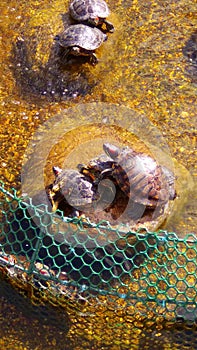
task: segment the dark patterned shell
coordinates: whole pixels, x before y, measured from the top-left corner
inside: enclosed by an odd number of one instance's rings
[[[108,17],[109,13],[109,10],[107,5],[105,1],[103,0],[73,0],[70,5],[69,10],[70,10],[70,14],[74,20],[79,21],[88,21],[91,17],[92,19],[97,18],[104,18]]]
[[[51,197],[53,198],[59,194],[58,199],[59,202],[64,199],[73,207],[79,209],[88,205],[92,203],[94,199],[94,192],[91,183],[81,174],[78,171],[70,169],[66,170],[62,170],[58,168],[54,167],[53,169],[56,177],[51,190]]]
[[[170,199],[175,199],[174,181],[174,177],[170,170],[161,166],[159,166],[155,160],[149,156],[143,153],[139,153],[128,147],[120,149],[113,145],[107,143],[103,145],[105,153],[114,160],[114,164],[112,168],[112,174],[115,179],[124,193],[134,201],[147,206],[155,207],[160,202],[166,202]]]
[[[64,47],[66,48],[75,46],[88,50],[92,51],[96,49],[106,40],[107,36],[98,29],[96,28],[92,28],[88,26],[81,24],[77,24],[69,27],[60,35],[59,40],[59,44]]]

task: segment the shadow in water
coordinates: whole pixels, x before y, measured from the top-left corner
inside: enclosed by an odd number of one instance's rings
[[[186,72],[189,76],[192,82],[196,84],[197,82],[197,30],[195,30],[189,39],[186,43],[183,49],[183,53],[186,58],[188,59],[189,63],[186,68]]]
[[[22,98],[30,101],[33,97],[33,102],[39,102],[44,100],[53,101],[60,101],[75,98],[78,96],[84,96],[90,93],[93,86],[95,86],[95,82],[93,83],[89,82],[87,74],[81,67],[82,63],[86,63],[89,59],[84,57],[73,60],[69,60],[66,65],[63,59],[63,53],[56,41],[52,46],[48,62],[44,65],[40,63],[36,65],[35,58],[37,43],[36,38],[23,36],[17,39],[13,46],[10,59],[11,63],[10,67],[13,73],[18,91]]]

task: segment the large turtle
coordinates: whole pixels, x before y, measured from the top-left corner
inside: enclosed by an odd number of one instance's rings
[[[102,29],[103,22],[106,26],[106,31],[111,32],[111,34],[114,30],[114,27],[112,23],[108,22],[106,19],[108,16],[110,12],[108,7],[105,1],[103,0],[73,0],[70,4],[69,9],[71,17],[78,22],[91,25],[96,26]]]
[[[68,27],[61,35],[57,35],[55,38],[58,42],[60,46],[65,50],[63,54],[65,61],[69,55],[80,56],[90,56],[90,64],[95,65],[99,62],[95,54],[95,51],[107,38],[106,34],[102,33],[99,29],[90,27],[82,24],[77,24]]]
[[[108,143],[104,143],[103,148],[105,152],[113,161],[111,169],[105,169],[101,172],[102,177],[111,174],[120,187],[123,192],[133,201],[146,206],[154,208],[161,203],[166,203],[169,199],[173,200],[176,195],[174,187],[174,182],[175,178],[173,174],[170,170],[163,166],[158,165],[156,161],[151,157],[143,153],[134,151],[132,148],[127,147],[119,148],[112,144]]]
[[[103,145],[103,147],[106,153],[99,156],[89,161],[87,165],[78,164],[78,168],[81,173],[89,177],[95,184],[105,178],[113,179],[115,185],[118,185],[125,195],[130,198],[134,202],[153,208],[160,202],[165,202],[169,199],[174,199],[176,194],[175,195],[174,182],[175,178],[173,173],[169,169],[164,166],[159,166],[155,160],[149,156],[143,153],[136,152],[130,148],[126,147],[121,149],[111,144],[107,143]]]
[[[62,170],[61,168],[57,167],[53,167],[53,171],[55,176],[55,181],[50,187],[48,191],[48,196],[50,201],[52,205],[52,210],[55,211],[60,208],[61,203],[64,202],[64,205],[68,205],[73,208],[72,215],[79,216],[79,211],[83,211],[91,207],[92,203],[96,198],[96,194],[93,187],[92,182],[88,181],[86,177],[78,172],[77,170],[69,169]]]

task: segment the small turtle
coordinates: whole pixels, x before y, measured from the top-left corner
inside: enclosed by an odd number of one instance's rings
[[[137,152],[130,148],[129,147],[119,148],[109,143],[105,143],[103,146],[105,152],[113,161],[112,169],[105,170],[101,173],[102,177],[108,176],[109,174],[113,176],[123,192],[133,201],[146,206],[154,208],[160,202],[165,203],[170,199],[174,199],[176,195],[174,188],[174,177],[170,170],[157,164],[155,160],[149,156],[143,153]]]
[[[63,201],[67,204],[73,207],[73,215],[78,216],[79,214],[78,210],[81,211],[85,210],[87,208],[91,207],[92,203],[96,199],[96,195],[94,191],[92,183],[88,181],[86,177],[78,172],[77,170],[68,169],[64,170],[58,167],[53,167],[53,171],[55,176],[55,180],[50,189],[48,195],[50,201],[52,205],[52,210],[55,211],[59,208],[59,206]]]
[[[77,24],[68,27],[61,35],[57,35],[55,38],[58,42],[61,47],[64,48],[64,59],[67,59],[69,55],[80,56],[90,56],[90,64],[95,65],[99,62],[95,54],[95,51],[107,38],[106,34],[102,33],[99,29],[90,27],[82,24]]]
[[[108,176],[108,178],[102,179],[101,176],[102,171],[106,170],[112,167],[113,161],[111,158],[104,154],[101,155],[89,161],[88,165],[82,164],[78,164],[77,167],[80,173],[82,174],[92,182],[96,189],[99,199],[97,203],[97,208],[104,209],[102,210],[107,210],[108,206],[112,203],[114,199],[116,194],[116,190],[114,182],[112,177]]]
[[[105,154],[101,154],[101,155],[97,157],[90,160],[87,165],[83,164],[78,164],[77,167],[80,173],[90,178],[90,180],[96,184],[98,184],[101,173],[105,170],[112,168],[114,162],[110,157]]]
[[[113,24],[107,21],[105,17],[108,17],[110,12],[108,7],[105,1],[103,0],[73,0],[70,4],[69,9],[71,17],[78,22],[91,25],[98,27],[102,29],[103,22],[106,26],[106,31],[109,32],[113,33],[114,32],[114,28]]]

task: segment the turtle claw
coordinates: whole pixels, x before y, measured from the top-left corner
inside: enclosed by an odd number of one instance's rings
[[[90,57],[90,64],[93,66],[97,65],[99,61],[96,55],[96,54],[93,53]]]
[[[74,209],[73,208],[72,214],[71,212],[70,217],[75,217],[79,218],[80,216],[80,212],[78,210]]]
[[[106,26],[106,31],[110,33],[112,33],[116,30],[115,29],[112,23],[106,20],[104,20],[104,22]]]

